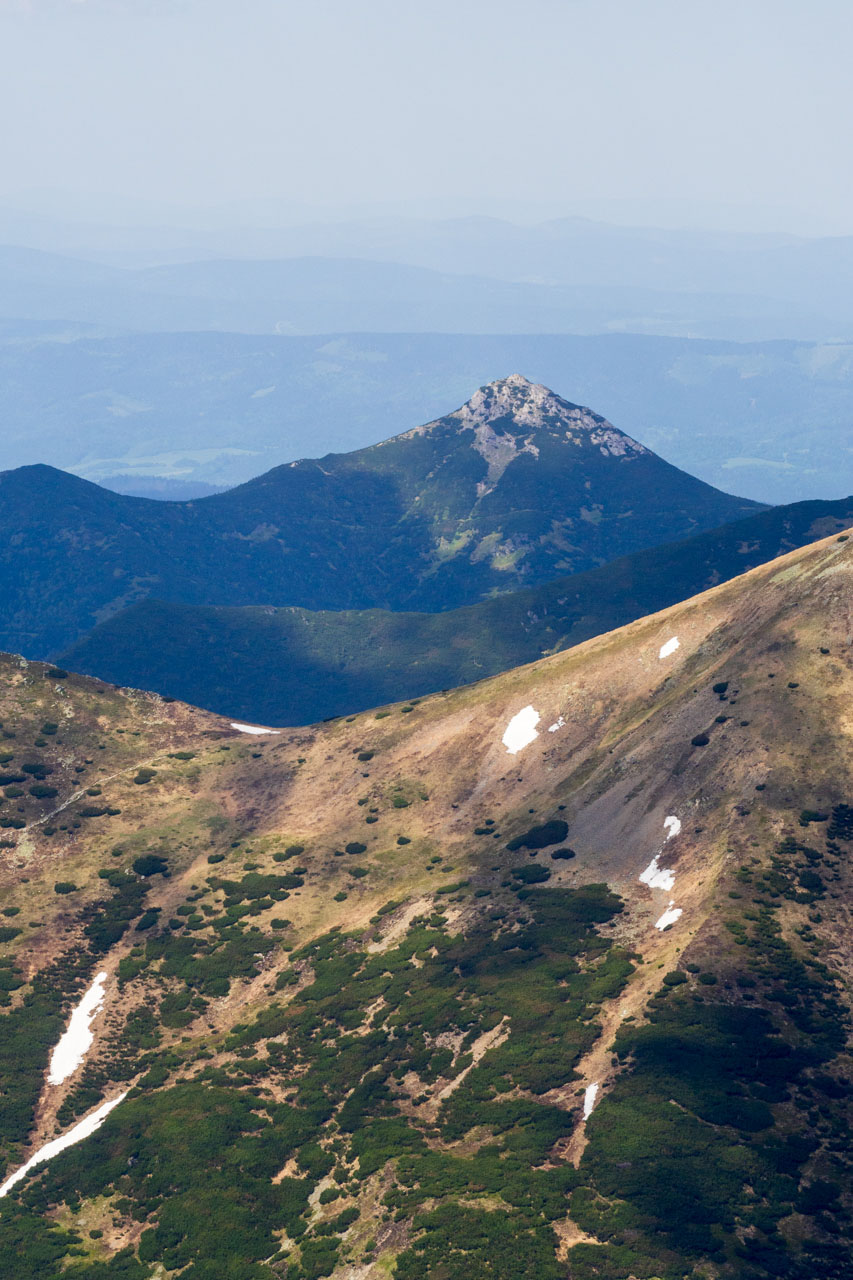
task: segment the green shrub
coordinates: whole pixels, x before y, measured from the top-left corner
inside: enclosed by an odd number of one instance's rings
[[[523,834],[510,841],[506,846],[508,850],[515,851],[522,848],[535,849],[541,849],[562,842],[568,833],[568,824],[561,819],[553,819],[543,824],[533,827]]]
[[[512,868],[510,874],[517,880],[525,885],[530,885],[543,883],[550,879],[552,874],[546,867],[534,863],[528,865]]]
[[[21,766],[22,771],[41,781],[54,772],[52,768],[48,767],[43,761],[25,762]]]
[[[136,858],[132,865],[137,875],[146,878],[159,874],[164,875],[168,873],[168,862],[164,857],[154,854],[145,854]]]
[[[66,895],[77,891],[78,887],[75,883],[68,881],[62,881],[54,883],[54,892],[59,895]]]

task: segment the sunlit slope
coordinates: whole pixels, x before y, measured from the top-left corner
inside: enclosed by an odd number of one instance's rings
[[[0,1057],[7,1177],[48,1139],[125,1094],[99,1128],[10,1189],[0,1213],[12,1275],[126,1276],[269,1277],[531,1278],[844,1277],[849,1255],[848,1015],[851,794],[851,544],[843,534],[805,548],[662,613],[479,685],[309,728],[261,734],[174,703],[4,660],[4,882],[6,1004]],[[48,1082],[52,1054],[76,1004],[102,971],[103,997],[83,1063],[58,1085]]]

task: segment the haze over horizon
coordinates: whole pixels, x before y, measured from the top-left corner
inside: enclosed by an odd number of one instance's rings
[[[340,0],[321,0],[309,7],[257,0],[240,10],[220,0],[0,0],[0,111],[27,127],[7,129],[0,141],[0,206],[74,222],[198,226],[264,225],[381,215],[506,217],[527,221],[574,214],[622,223],[816,235],[853,234],[853,176],[843,163],[853,109],[847,62],[853,14],[844,0],[818,0],[807,9],[793,0],[689,5],[657,0],[638,6],[627,0],[530,0],[521,21],[515,0],[471,0],[463,7],[439,0],[427,10],[372,0],[353,8]]]

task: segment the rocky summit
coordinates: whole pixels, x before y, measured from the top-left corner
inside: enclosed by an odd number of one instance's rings
[[[842,532],[586,644],[462,689],[294,730],[242,723],[15,657],[2,659],[2,894],[0,1052],[4,1274],[18,1280],[60,1274],[74,1280],[187,1276],[194,1280],[495,1278],[499,1280],[778,1280],[846,1280],[851,1248],[850,938],[853,743],[850,726],[853,542]]]
[[[451,415],[361,451],[286,464],[228,492],[190,502],[163,502],[122,496],[50,467],[34,466],[0,474],[0,590],[4,599],[0,646],[36,658],[55,658],[100,623],[142,600],[205,606],[290,606],[332,610],[376,608],[440,612],[572,573],[754,513],[762,506],[721,492],[670,465],[596,416],[517,376],[488,385]]]
[[[409,435],[448,435],[455,430],[472,433],[471,446],[484,460],[488,469],[485,478],[477,482],[477,497],[482,498],[493,491],[510,464],[523,453],[539,459],[541,437],[580,449],[596,449],[606,456],[628,458],[650,454],[649,450],[588,409],[569,403],[544,386],[533,383],[519,373],[481,387],[468,402],[452,414],[415,429]]]

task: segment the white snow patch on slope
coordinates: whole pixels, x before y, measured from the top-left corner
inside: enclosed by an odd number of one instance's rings
[[[533,707],[529,705],[516,714],[510,721],[503,735],[502,742],[506,747],[508,753],[513,755],[517,753],[539,736],[536,727],[540,719],[540,715]]]
[[[5,1196],[12,1187],[22,1180],[32,1168],[51,1159],[65,1149],[90,1136],[99,1129],[110,1113],[128,1094],[124,1091],[119,1097],[103,1104],[98,1110],[86,1117],[65,1134],[45,1144],[19,1169],[0,1186],[0,1197]]]
[[[559,716],[558,720],[548,727],[548,732],[553,733],[557,731],[565,725],[565,721],[563,716]]]
[[[674,886],[675,879],[674,872],[668,869],[661,869],[659,865],[659,856],[657,854],[639,877],[640,882],[647,884],[651,888],[655,888],[670,892]]]
[[[673,637],[660,648],[659,655],[659,659],[662,660],[670,656],[680,647],[680,643],[678,637]]]
[[[249,725],[238,722],[231,722],[230,727],[244,733],[256,735],[278,735],[280,731],[273,730],[273,729]]]
[[[662,869],[659,862],[664,845],[658,852],[647,867],[639,877],[640,882],[647,884],[651,888],[655,888],[670,892],[674,886],[675,879],[674,871],[667,869]],[[673,814],[664,819],[664,826],[666,834],[664,844],[679,834],[682,828],[681,821]]]
[[[107,972],[100,972],[73,1012],[67,1028],[54,1049],[51,1059],[48,1077],[48,1082],[53,1085],[59,1085],[81,1065],[93,1041],[93,1033],[89,1027],[104,1001],[104,984],[107,979]]]
[[[674,907],[671,901],[668,908],[663,914],[655,923],[655,928],[662,931],[669,925],[674,923],[682,916],[682,910]]]
[[[599,1090],[599,1086],[596,1082],[586,1088],[584,1096],[583,1113],[583,1120],[588,1119],[593,1110]]]

